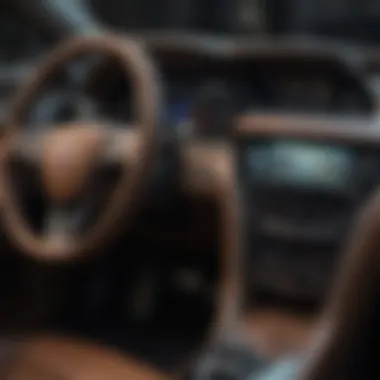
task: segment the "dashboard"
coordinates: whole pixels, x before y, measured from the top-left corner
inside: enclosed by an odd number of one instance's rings
[[[331,114],[340,114],[347,113],[361,115],[369,113],[371,108],[370,102],[363,92],[348,80],[338,80],[333,73],[322,73],[317,70],[313,72],[305,67],[305,74],[295,74],[289,73],[279,67],[270,68],[252,63],[252,70],[236,67],[229,67],[221,71],[204,69],[204,72],[190,68],[181,72],[172,72],[168,68],[163,76],[167,87],[168,100],[170,111],[174,118],[177,111],[183,112],[187,109],[188,115],[192,105],[197,103],[197,99],[201,98],[207,87],[211,93],[213,86],[225,88],[236,110],[240,112],[249,110],[254,111],[277,111],[313,113],[323,112]],[[214,96],[218,93],[218,89],[214,89]]]
[[[340,247],[349,233],[353,216],[379,182],[380,174],[379,124],[377,120],[378,100],[372,91],[373,78],[368,83],[366,74],[376,75],[376,60],[372,57],[362,66],[363,51],[341,45],[318,43],[309,40],[235,37],[213,37],[208,35],[186,34],[139,33],[131,36],[144,45],[156,64],[163,89],[160,127],[172,137],[165,140],[150,183],[149,194],[130,235],[122,237],[121,245],[107,259],[90,264],[88,273],[71,283],[68,321],[80,316],[110,315],[115,312],[120,326],[111,326],[118,336],[126,319],[157,317],[167,321],[169,303],[182,310],[175,319],[182,320],[195,309],[202,310],[200,325],[208,327],[209,308],[218,297],[217,281],[227,281],[221,292],[226,291],[231,300],[220,302],[234,309],[243,291],[276,295],[280,298],[315,303],[322,301],[328,292],[340,257]],[[34,128],[61,121],[76,120],[107,120],[127,122],[134,118],[131,81],[125,79],[116,61],[91,59],[83,62],[73,62],[42,91],[30,113],[28,123]],[[12,50],[12,36],[18,33],[7,21],[11,20],[16,25],[16,18],[4,21],[1,43],[7,47],[0,58],[5,68],[1,83],[4,108],[14,87],[23,82],[34,62],[50,45],[50,40],[35,30],[18,37],[25,40]],[[209,199],[192,199],[190,183],[194,167],[200,178],[200,189],[208,180],[202,171],[202,161],[219,161],[223,164],[215,167],[225,169],[236,181],[224,181],[227,191],[214,190],[221,204],[222,224],[215,220],[219,213]],[[103,183],[112,188],[118,170],[112,163],[99,177]],[[123,255],[125,242],[131,235],[137,255]],[[245,231],[244,264],[239,260],[241,222]],[[188,133],[194,138],[180,140],[176,138]],[[235,166],[223,166],[225,160],[231,165],[232,152]],[[244,131],[244,119],[249,119],[249,126]],[[157,251],[164,252],[157,262]],[[139,303],[138,298],[147,300]]]
[[[343,130],[358,125],[364,130],[378,128],[375,122],[376,102],[360,73],[328,49],[307,49],[303,46],[281,47],[273,43],[265,46],[257,42],[248,43],[243,39],[209,39],[205,37],[187,36],[182,39],[138,36],[146,44],[156,61],[164,88],[165,107],[162,116],[162,125],[180,133],[190,126],[198,137],[216,133],[223,137],[231,125],[227,121],[241,114],[254,114],[260,123],[260,115],[286,131],[287,116],[289,125],[297,124],[301,130],[314,131],[338,120],[336,127]],[[339,255],[340,245],[347,233],[353,214],[377,182],[380,175],[379,152],[363,147],[337,143],[311,143],[308,138],[301,140],[264,138],[258,137],[240,144],[240,182],[244,188],[244,203],[247,214],[250,264],[247,269],[250,288],[300,300],[321,300],[328,290]],[[95,101],[102,105],[104,114],[123,119],[133,116],[125,104],[130,104],[128,83],[123,83],[115,65],[111,62],[91,80],[91,92],[95,94]]]
[[[162,115],[163,124],[174,125],[182,125],[198,117],[204,108],[213,113],[214,120],[222,110],[223,115],[250,111],[261,112],[278,112],[308,114],[370,116],[376,113],[376,103],[367,84],[355,70],[338,55],[332,53],[330,48],[320,49],[308,48],[302,43],[290,42],[284,43],[271,41],[266,44],[257,40],[250,41],[245,38],[228,39],[197,35],[176,36],[172,34],[158,34],[154,36],[148,33],[134,36],[146,45],[158,65],[163,86],[166,107]],[[130,88],[114,62],[109,62],[93,76],[88,87],[90,93],[95,93],[93,100],[100,105],[98,109],[103,113],[121,119],[131,117],[131,113],[128,109]]]
[[[321,5],[312,0],[309,10],[305,10],[301,2],[277,1],[250,2],[225,0],[219,5],[212,0],[206,7],[201,1],[160,1],[153,7],[144,1],[124,3],[118,0],[106,3],[96,0],[76,2],[70,2],[65,9],[56,1],[48,2],[53,14],[51,20],[45,20],[44,26],[36,21],[44,3],[37,0],[35,8],[21,7],[15,0],[16,7],[9,1],[0,16],[1,25],[0,36],[0,61],[3,66],[0,72],[3,93],[9,94],[9,87],[21,82],[34,62],[51,47],[56,36],[52,36],[49,29],[54,20],[62,26],[62,30],[71,26],[74,34],[80,29],[81,22],[90,30],[99,23],[117,31],[127,31],[146,44],[161,67],[171,111],[166,112],[169,120],[176,119],[175,113],[183,114],[197,96],[199,87],[209,81],[221,81],[237,102],[234,106],[238,109],[247,108],[272,111],[298,112],[365,115],[372,113],[375,108],[368,89],[364,88],[360,78],[355,78],[353,67],[349,61],[362,59],[362,49],[343,43],[334,44],[318,35],[318,25],[329,24],[327,14],[341,16],[342,20],[354,9],[343,2],[326,2]],[[369,14],[368,5],[362,4],[359,12],[361,16]],[[370,13],[375,17],[379,11],[371,9]],[[299,39],[301,35],[310,37]],[[152,33],[146,30],[157,30]]]
[[[159,30],[168,29],[222,33],[239,35],[249,33],[266,35],[290,35],[299,34],[335,38],[354,41],[361,44],[378,44],[380,40],[379,19],[380,14],[378,6],[372,1],[353,2],[348,0],[311,0],[306,3],[302,0],[210,0],[206,2],[202,0],[160,0],[153,4],[147,0],[131,1],[113,0],[106,2],[99,0],[90,0],[92,8],[99,19],[107,25],[120,30],[132,30],[151,29]]]
[[[353,64],[353,55],[362,57],[360,49],[347,49],[346,45],[327,44],[290,38],[217,37],[195,34],[141,32],[131,35],[145,45],[158,67],[164,90],[164,105],[161,117],[163,127],[183,134],[189,129],[201,136],[211,133],[223,135],[237,115],[247,113],[273,115],[293,115],[359,118],[374,119],[377,111],[377,101],[363,77],[363,71]],[[295,298],[320,298],[328,287],[328,280],[339,244],[347,230],[350,217],[380,175],[378,153],[357,147],[348,147],[343,145],[316,144],[305,141],[261,139],[245,142],[240,148],[240,171],[249,218],[251,248],[249,254],[252,261],[250,268],[253,288],[263,289]],[[75,66],[68,77],[53,84],[39,99],[29,121],[33,125],[78,118],[92,117],[127,121],[133,118],[130,82],[124,80],[116,62],[107,62],[86,70],[90,75],[75,74]],[[3,23],[0,43],[5,47],[0,58],[4,69],[0,70],[3,108],[14,87],[24,81],[37,58],[51,47],[50,39],[32,27],[23,29],[16,27],[21,21],[10,14],[2,13]],[[74,77],[82,77],[87,83],[75,83]]]
[[[223,92],[230,98],[228,108],[237,111],[247,110],[358,115],[371,115],[376,108],[370,92],[356,68],[351,65],[352,56],[361,55],[361,50],[348,48],[346,44],[325,43],[319,39],[280,36],[276,37],[249,35],[232,37],[232,32],[228,37],[190,32],[165,32],[163,28],[158,32],[139,31],[131,36],[144,43],[159,65],[168,106],[162,116],[164,122],[171,124],[182,124],[183,119],[188,119],[205,92],[212,93],[212,88],[224,88]],[[2,108],[6,107],[6,101],[15,86],[24,80],[36,60],[52,46],[54,38],[35,23],[35,16],[30,17],[8,6],[1,14],[0,52],[0,82],[2,97]],[[101,100],[93,99],[99,112],[127,118],[132,115],[125,105],[128,101],[128,84],[115,86],[116,78],[108,80],[107,100],[103,94]],[[122,30],[122,25],[117,22],[109,4],[99,13],[104,4],[93,1],[88,4],[89,8],[72,8],[74,25],[75,14],[89,13],[98,15],[99,20],[108,21],[111,28]],[[71,88],[63,95],[65,89],[59,86],[60,94],[54,94],[50,90],[48,97],[73,99]],[[129,23],[124,11],[133,5],[123,6],[115,0],[118,15],[123,14],[124,28]],[[266,11],[278,8],[278,4],[268,4]],[[37,115],[35,122],[43,121],[45,116]],[[62,18],[69,22],[69,13]],[[50,115],[62,114],[60,109]],[[173,15],[179,10],[173,7]],[[22,23],[24,28],[17,27]],[[128,30],[137,30],[132,27]]]
[[[333,119],[314,118],[313,122],[308,121],[307,117],[285,116],[257,115],[252,117],[251,124],[255,137],[239,137],[240,177],[244,187],[245,200],[248,217],[248,236],[250,236],[250,265],[247,269],[247,277],[253,289],[281,295],[300,300],[322,299],[329,289],[335,268],[339,261],[341,245],[350,232],[352,218],[378,184],[380,176],[380,152],[378,147],[361,143],[359,131],[354,126],[362,125],[365,134],[372,133],[375,137],[377,127],[376,122],[363,119],[334,121]],[[347,139],[335,138],[327,132],[332,128],[338,130],[344,128]]]

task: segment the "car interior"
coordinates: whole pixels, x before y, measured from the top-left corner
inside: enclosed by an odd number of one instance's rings
[[[380,242],[380,7],[370,1],[328,0],[161,0],[153,2],[130,0],[4,0],[0,6],[0,248],[0,380],[337,380],[375,379],[380,369],[376,362],[380,351],[378,275]]]

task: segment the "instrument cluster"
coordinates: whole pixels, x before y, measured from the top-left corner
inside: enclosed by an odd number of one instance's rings
[[[313,63],[308,61],[301,65],[300,70],[285,66],[273,59],[272,64],[261,63],[254,60],[249,65],[249,61],[234,63],[221,60],[196,62],[190,59],[186,62],[180,61],[175,65],[161,56],[156,56],[164,88],[164,107],[161,115],[163,124],[176,127],[189,123],[197,123],[204,115],[210,124],[223,124],[221,118],[230,118],[232,114],[247,112],[279,112],[303,114],[346,116],[371,116],[374,112],[375,108],[368,90],[348,75],[342,75],[339,70],[332,67],[314,67]],[[130,106],[131,100],[129,96],[131,86],[116,74],[114,69],[109,68],[102,76],[108,80],[93,77],[92,89],[96,94],[94,100],[102,114],[123,120],[132,118]]]

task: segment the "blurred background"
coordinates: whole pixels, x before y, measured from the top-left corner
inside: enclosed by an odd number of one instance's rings
[[[310,80],[286,77],[279,78],[259,68],[253,88],[239,88],[240,104],[273,109],[325,112],[332,109],[334,113],[352,113],[367,114],[377,106],[367,93],[375,96],[379,93],[378,76],[378,57],[375,52],[380,42],[380,6],[378,2],[366,0],[163,0],[107,0],[3,0],[1,4],[0,23],[0,108],[4,110],[12,90],[20,84],[36,61],[59,41],[71,35],[95,33],[104,29],[139,35],[159,33],[167,33],[172,35],[202,36],[196,43],[200,49],[222,55],[231,39],[242,35],[250,40],[249,44],[259,50],[272,45],[275,51],[299,45],[305,51],[328,51],[330,55],[337,55],[346,65],[341,66],[338,76],[343,77],[348,70],[356,71],[353,75],[360,78],[359,91],[351,86],[343,93],[337,86],[335,73],[333,79],[317,80],[315,72],[302,64],[300,68]],[[184,109],[183,105],[176,107]]]
[[[213,133],[224,138],[234,116],[255,111],[278,115],[325,117],[333,126],[373,128],[378,126],[380,90],[380,2],[376,0],[1,0],[0,5],[0,118],[4,116],[13,93],[27,78],[38,62],[60,42],[73,36],[113,31],[136,37],[143,43],[158,69],[165,95],[162,109],[163,131],[181,134],[188,124],[193,125],[195,135],[201,139]],[[106,259],[84,264],[62,288],[68,295],[60,307],[68,313],[55,313],[51,319],[63,330],[79,331],[119,346],[136,345],[133,350],[166,368],[176,368],[179,345],[187,352],[201,341],[193,331],[203,331],[209,322],[217,283],[218,254],[214,210],[201,202],[195,207],[192,201],[178,197],[178,154],[173,149],[159,162],[154,185],[138,220],[136,230],[151,233],[150,239],[135,236],[138,255],[125,255],[125,241],[107,248]],[[252,141],[241,147],[242,176],[239,185],[246,193],[244,209],[254,212],[246,218],[249,242],[244,280],[244,296],[260,293],[265,302],[312,310],[312,323],[287,318],[270,329],[269,343],[280,341],[278,326],[297,325],[295,329],[283,329],[284,338],[279,349],[276,344],[274,357],[289,351],[288,342],[295,340],[297,348],[304,348],[314,327],[314,311],[322,306],[335,273],[335,262],[354,214],[378,182],[380,170],[378,150],[346,149],[282,143],[263,144]],[[36,100],[25,124],[30,128],[68,120],[125,120],[131,118],[130,85],[110,61],[103,65],[87,62],[75,63],[52,80]],[[27,263],[25,271],[35,270],[30,277],[30,283],[40,283],[36,295],[55,286],[49,268]],[[266,313],[256,324],[256,309],[246,331],[254,349],[271,320]],[[149,321],[165,343],[151,349],[152,332],[146,333]],[[142,292],[147,294],[146,316],[138,312]],[[33,289],[21,271],[22,295]],[[305,128],[319,128],[318,119],[308,119]],[[58,303],[59,297],[49,295],[41,304]],[[202,306],[206,310],[200,318],[187,323],[189,315],[201,314]],[[167,231],[168,241],[156,243],[163,236],[162,230]],[[136,335],[136,320],[145,323]],[[174,343],[166,343],[168,331],[172,334]],[[48,272],[47,281],[41,277],[39,270]],[[22,301],[33,303],[33,297],[25,296]],[[29,199],[29,204],[38,208],[37,201]],[[88,79],[89,67],[96,69]],[[124,326],[131,318],[130,331]],[[15,275],[9,271],[10,284]],[[162,352],[165,345],[173,351]],[[126,330],[127,339],[119,332]],[[173,325],[181,325],[173,332]]]
[[[97,23],[121,31],[129,32],[144,29],[194,31],[225,35],[248,34],[276,36],[274,35],[304,35],[329,38],[338,38],[346,41],[369,45],[379,43],[379,28],[380,6],[376,1],[364,0],[306,0],[219,0],[159,0],[152,2],[145,0],[137,1],[105,0],[39,0],[31,2],[25,0],[3,1],[3,4],[25,16],[32,22],[38,20],[39,24],[30,25],[30,31],[35,30],[35,39],[38,32],[51,34],[67,32],[71,28],[78,31],[93,27]],[[12,35],[8,30],[15,19],[10,19],[6,12],[2,12],[2,29],[3,43],[9,42]],[[17,40],[14,34],[13,44]]]

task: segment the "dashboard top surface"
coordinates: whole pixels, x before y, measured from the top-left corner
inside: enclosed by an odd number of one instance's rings
[[[378,59],[377,49],[327,38],[291,35],[283,36],[273,36],[263,35],[257,36],[247,35],[237,36],[196,33],[165,31],[146,31],[135,32],[127,35],[146,45],[148,49],[159,52],[186,52],[190,54],[199,54],[224,60],[235,59],[263,59],[267,58],[276,59],[315,59],[324,62],[334,62],[349,68],[361,67],[369,60]]]

